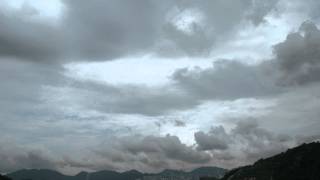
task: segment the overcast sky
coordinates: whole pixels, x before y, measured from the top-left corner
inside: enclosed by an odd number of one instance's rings
[[[261,158],[270,156],[302,143],[320,139],[320,1],[316,0],[193,0],[62,0],[0,0],[0,172],[9,172],[23,168],[47,168],[74,175],[81,170],[92,171],[107,169],[119,171],[134,169],[145,172],[158,172],[166,168],[187,170],[202,166],[215,166],[231,168],[252,163]]]

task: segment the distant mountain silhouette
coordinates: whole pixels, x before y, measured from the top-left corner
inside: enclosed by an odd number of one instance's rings
[[[187,174],[187,173],[181,170],[174,170],[170,169],[166,169],[161,172],[155,175],[168,176],[174,176],[183,175]]]
[[[241,167],[230,171],[221,179],[224,180],[320,180],[320,143],[318,142],[308,144],[304,144],[295,148],[287,150],[287,151],[272,157],[266,159],[262,159],[250,166]]]
[[[6,175],[14,180],[53,180],[73,180],[72,177],[73,176],[67,176],[60,173],[56,171],[44,169],[36,170],[38,169],[32,169],[28,170],[24,169],[23,170],[19,170],[15,172]]]
[[[115,171],[111,171],[107,170],[90,173],[86,172],[81,172],[74,176],[68,176],[52,170],[41,169],[39,170],[34,169],[28,170],[20,170],[7,175],[14,180],[132,180],[141,179],[145,176],[182,176],[203,177],[201,176],[209,177],[207,176],[214,177],[222,177],[228,170],[216,167],[202,167],[189,172],[178,170],[172,170],[168,169],[163,171],[159,173],[142,173],[136,170],[132,170],[121,173]]]

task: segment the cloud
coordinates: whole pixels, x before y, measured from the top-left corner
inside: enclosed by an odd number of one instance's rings
[[[64,82],[64,76],[62,75],[63,69],[58,66],[47,66],[45,65],[27,61],[28,62],[22,62],[18,60],[10,58],[4,58],[0,60],[0,78],[1,82],[0,97],[1,101],[0,104],[1,110],[0,108],[1,116],[0,121],[7,122],[13,122],[17,120],[25,119],[29,117],[33,118],[38,115],[43,114],[48,111],[41,106],[45,104],[43,96],[43,91],[45,86],[61,86]]]
[[[292,138],[291,136],[283,134],[279,134],[265,129],[261,127],[256,120],[250,119],[242,119],[235,123],[235,127],[227,132],[223,126],[212,127],[210,131],[206,133],[201,131],[195,133],[195,140],[197,145],[197,149],[201,151],[211,152],[213,158],[212,162],[228,167],[232,167],[244,165],[254,162],[260,158],[264,158],[281,152],[293,146],[297,145],[298,139]]]
[[[273,96],[283,92],[282,87],[276,85],[273,78],[267,75],[269,71],[264,69],[264,64],[260,65],[248,65],[235,61],[224,60],[214,63],[212,67],[203,69],[195,68],[191,70],[185,69],[179,69],[171,75],[172,83],[159,87],[155,87],[131,85],[119,85],[117,86],[105,83],[82,80],[76,80],[70,79],[62,88],[53,86],[48,88],[47,93],[52,94],[59,94],[67,98],[62,98],[63,104],[73,104],[84,109],[88,109],[110,114],[139,114],[149,116],[159,116],[177,111],[187,110],[196,107],[205,101],[216,100],[234,100],[244,98],[265,98]]]
[[[68,99],[60,99],[63,101],[68,101],[83,107],[84,109],[88,109],[110,114],[140,114],[150,116],[157,116],[175,110],[184,110],[196,105],[199,103],[192,98],[194,97],[188,97],[182,93],[176,91],[176,90],[166,87],[160,87],[154,88],[146,86],[136,86],[132,85],[116,86],[108,84],[84,81],[71,81],[70,85],[64,89],[66,91],[59,92],[60,88],[53,87],[49,89],[52,93],[61,93],[68,94]]]
[[[263,70],[263,65],[247,65],[241,62],[233,61],[222,60],[214,63],[212,68],[203,69],[197,68],[190,70],[186,69],[188,68],[178,70],[173,74],[172,78],[176,85],[178,87],[187,92],[189,95],[201,100],[207,100],[211,99],[220,100],[229,100],[241,98],[254,97],[260,97],[269,96],[281,92],[280,89],[276,86],[271,77],[267,77],[267,71]]]
[[[63,33],[56,27],[52,25],[45,23],[39,22],[35,20],[30,19],[28,15],[18,15],[11,12],[6,12],[0,8],[0,19],[1,23],[0,36],[0,56],[2,57],[21,58],[34,61],[43,62],[55,62],[58,58],[64,51],[64,42],[62,37]]]
[[[237,2],[223,1],[196,3],[192,1],[144,1],[132,2],[127,0],[121,1],[104,1],[96,0],[89,3],[83,0],[75,2],[66,0],[62,1],[64,8],[62,15],[56,23],[35,18],[33,14],[39,14],[35,8],[30,11],[30,6],[26,5],[18,9],[0,8],[0,19],[3,25],[0,31],[0,50],[3,84],[1,91],[2,105],[5,112],[12,112],[14,106],[19,113],[4,113],[7,117],[11,114],[38,114],[38,109],[34,108],[49,102],[53,103],[50,111],[54,111],[54,103],[63,103],[72,106],[77,106],[105,113],[136,114],[155,116],[178,110],[186,110],[198,105],[206,98],[218,99],[223,95],[222,99],[244,97],[249,96],[243,92],[224,92],[222,80],[211,80],[220,73],[226,72],[234,68],[240,74],[251,68],[241,64],[237,65],[231,63],[213,73],[215,68],[203,70],[202,74],[208,73],[213,76],[206,79],[206,75],[202,75],[202,80],[208,85],[195,85],[191,80],[187,82],[182,78],[182,70],[177,71],[174,76],[177,86],[156,88],[129,86],[116,87],[111,85],[88,82],[76,82],[64,76],[65,69],[61,66],[66,63],[72,61],[93,61],[100,60],[104,61],[145,51],[149,53],[157,49],[160,41],[169,41],[181,52],[199,55],[209,51],[217,35],[234,27],[242,20],[248,19],[253,20],[247,15],[254,13],[259,6],[265,10],[259,21],[274,8],[275,0],[267,4],[250,1]],[[205,27],[197,22],[192,25],[194,33],[187,34],[176,26],[177,21],[171,21],[176,17],[191,10],[202,14]],[[55,100],[60,92],[65,93],[71,92],[70,97],[62,96]],[[224,8],[231,8],[230,13],[225,16]],[[211,93],[211,83],[216,83],[213,88],[220,87]],[[259,85],[251,85],[256,88],[259,92]],[[187,78],[192,78],[192,70]],[[213,7],[216,11],[212,11],[209,7]]]
[[[310,83],[319,81],[320,67],[320,55],[319,51],[320,45],[320,32],[316,25],[312,22],[306,21],[300,27],[299,31],[294,33],[290,33],[287,37],[285,41],[278,44],[274,46],[274,50],[277,59],[275,61],[276,66],[280,69],[280,83],[286,85],[302,85]]]
[[[194,134],[195,140],[197,144],[197,149],[202,150],[216,150],[214,149],[220,150],[224,150],[228,148],[228,141],[230,141],[228,136],[223,127],[221,126],[213,128],[209,131],[211,132],[207,134],[201,131]]]
[[[207,0],[200,3],[196,3],[192,1],[182,1],[178,0],[170,1],[153,1],[141,0],[133,2],[128,0],[117,1],[113,0],[104,1],[96,0],[89,2],[82,0],[75,2],[68,0],[62,0],[63,8],[62,14],[55,23],[45,20],[41,20],[34,18],[34,14],[39,14],[36,9],[32,9],[26,4],[20,8],[16,9],[4,8],[5,6],[0,9],[0,19],[2,23],[2,27],[0,31],[0,56],[5,57],[13,57],[41,62],[60,63],[75,61],[101,61],[112,60],[119,57],[131,55],[138,53],[162,52],[160,49],[166,49],[165,51],[176,49],[171,53],[177,55],[197,55],[208,54],[217,38],[221,38],[224,32],[231,32],[240,23],[246,20],[253,21],[258,25],[270,11],[275,8],[276,0],[265,3],[258,2],[251,0],[242,1],[236,3],[230,0],[226,1],[211,1]],[[187,34],[176,26],[178,22],[171,19],[175,19],[185,12],[194,10],[203,15],[204,22],[200,24],[197,20],[191,24],[192,33]],[[227,14],[222,9],[231,9]],[[187,17],[183,16],[179,21],[184,21]],[[157,53],[160,55],[164,53]]]
[[[180,120],[174,120],[174,126],[179,127],[185,127],[186,125],[186,123]]]
[[[282,3],[286,4],[286,7],[296,12],[296,13],[300,13],[300,15],[304,16],[305,19],[309,19],[316,22],[319,20],[320,15],[318,10],[320,6],[320,5],[319,1],[315,0],[308,0],[301,2],[303,1],[296,0],[294,0],[289,2],[285,1],[282,1]]]
[[[138,51],[146,51],[154,44],[158,37],[161,27],[165,20],[165,15],[170,7],[174,3],[141,0],[136,2],[134,2],[127,0],[120,1],[112,0],[105,1],[97,0],[90,2],[83,0],[76,2],[65,0],[64,3],[67,9],[64,20],[64,28],[69,29],[66,31],[71,41],[71,47],[74,48],[74,53],[82,58],[91,59],[98,59],[109,60],[116,57],[123,56],[134,53]]]
[[[3,70],[3,77],[6,78],[5,86],[2,90],[3,99],[8,99],[8,102],[22,105],[27,108],[34,107],[29,105],[24,106],[22,100],[34,101],[38,103],[44,100],[53,104],[61,103],[68,104],[72,107],[79,107],[110,114],[114,113],[119,114],[140,114],[150,116],[157,116],[173,112],[179,110],[187,110],[197,106],[205,101],[212,100],[234,100],[244,98],[265,98],[277,96],[282,93],[289,90],[277,85],[277,83],[290,83],[294,82],[305,83],[317,80],[317,63],[316,42],[312,42],[313,36],[317,36],[318,30],[314,25],[305,22],[300,29],[304,36],[295,33],[295,36],[306,39],[292,42],[289,42],[289,35],[287,40],[275,46],[276,59],[271,61],[256,65],[249,65],[235,61],[222,60],[217,62],[210,68],[178,69],[172,76],[173,83],[167,86],[153,88],[146,86],[139,86],[129,85],[117,86],[86,81],[73,80],[63,76],[64,69],[58,66],[50,66],[29,62],[19,64],[19,61],[14,61],[11,59],[1,61],[3,65],[10,69],[20,68],[22,72],[30,71],[26,74],[14,74],[14,71]],[[272,74],[282,73],[282,79],[276,81]],[[24,89],[30,93],[21,93],[20,88],[25,83]],[[42,93],[45,88],[45,98],[37,96]],[[54,100],[57,94],[62,94],[58,101]],[[19,100],[15,101],[7,97],[19,97]],[[296,55],[293,54],[296,52],[303,52]],[[8,81],[8,75],[13,78]],[[290,58],[292,56],[296,57],[297,60]],[[310,48],[309,52],[303,49]],[[3,106],[8,108],[11,106]]]
[[[57,161],[51,159],[49,155],[39,150],[35,150],[24,148],[20,146],[16,145],[11,142],[7,141],[1,141],[2,147],[1,145],[0,152],[0,168],[2,172],[11,172],[15,170],[26,168],[26,167],[31,168],[42,168],[55,169],[57,166]]]
[[[319,100],[320,96],[319,91],[320,88],[319,83],[314,83],[309,85],[305,85],[302,87],[295,88],[288,92],[281,95],[277,99],[275,106],[271,107],[269,112],[263,116],[258,118],[258,121],[264,124],[264,126],[277,132],[282,132],[290,134],[294,134],[298,136],[315,136],[319,135],[318,128],[319,130],[320,124],[318,120],[319,114],[317,110],[320,106]]]
[[[209,55],[213,48],[223,43],[228,40],[228,36],[232,36],[232,34],[238,30],[237,27],[242,23],[250,22],[256,25],[258,25],[264,21],[264,17],[276,8],[278,0],[274,0],[266,2],[248,0],[237,2],[229,0],[207,1],[203,1],[200,3],[188,0],[186,1],[178,1],[177,5],[172,11],[177,13],[171,13],[171,18],[172,20],[165,24],[163,33],[164,39],[162,44],[158,45],[158,51],[160,55],[173,55],[180,54],[190,56],[204,56]],[[195,19],[191,21],[186,20],[186,19],[192,17]],[[224,12],[227,8],[228,13]],[[183,28],[180,28],[182,23]]]
[[[110,142],[106,140],[107,144],[103,145],[97,151],[98,154],[104,158],[112,160],[117,167],[125,166],[129,163],[131,168],[136,166],[137,169],[148,169],[152,171],[158,171],[161,169],[169,168],[173,168],[178,169],[183,163],[185,167],[186,166],[194,166],[198,164],[204,164],[209,162],[211,158],[210,154],[205,152],[201,152],[196,150],[191,146],[183,144],[177,136],[167,135],[163,137],[152,136],[118,137],[116,141]]]

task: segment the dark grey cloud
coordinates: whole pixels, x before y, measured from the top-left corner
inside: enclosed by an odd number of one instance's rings
[[[74,81],[69,85],[70,99],[78,104],[90,109],[106,113],[125,114],[139,114],[151,116],[157,116],[177,109],[182,110],[188,109],[192,106],[196,106],[200,103],[192,98],[185,95],[185,94],[168,87],[161,87],[155,88],[144,86],[135,86],[131,85],[115,86],[109,84],[81,81]]]
[[[56,62],[58,58],[64,51],[64,46],[62,37],[63,33],[57,27],[28,18],[28,16],[23,14],[19,15],[12,12],[4,12],[0,7],[0,19],[1,23],[0,36],[0,57],[6,57],[21,58],[36,61],[43,62]]]
[[[197,145],[197,149],[202,150],[224,150],[228,148],[229,137],[222,126],[220,126],[218,127],[212,128],[208,134],[205,133],[201,131],[194,134],[195,140],[198,146]]]
[[[6,171],[6,170],[10,170],[11,167],[13,167],[17,169],[22,169],[26,167],[32,168],[43,169],[41,168],[50,169],[55,169],[57,165],[55,161],[54,163],[54,160],[47,159],[49,158],[45,156],[38,152],[32,152],[32,151],[23,155],[15,156],[14,156],[12,160],[6,153],[6,155],[8,159],[4,158],[2,159],[2,163],[7,163],[7,166],[9,163],[9,167],[3,169]]]
[[[138,51],[146,51],[158,40],[159,32],[165,20],[165,15],[170,7],[173,3],[167,1],[163,2],[141,0],[133,2],[134,1],[124,0],[120,1],[112,0],[105,1],[97,0],[90,2],[83,0],[75,2],[69,0],[65,0],[64,3],[67,9],[63,23],[63,25],[67,30],[67,34],[71,41],[70,47],[74,49],[74,53],[82,58],[93,59],[102,58],[102,60],[107,60],[111,58],[117,57],[134,53]]]
[[[209,161],[210,160],[210,156],[208,154],[195,151],[193,148],[186,145],[181,142],[177,136],[174,136],[168,135],[164,137],[160,137],[148,136],[146,137],[141,141],[136,144],[134,144],[130,143],[131,139],[125,143],[124,148],[130,152],[131,153],[136,154],[141,152],[146,153],[152,153],[159,152],[163,153],[164,156],[168,158],[192,163],[204,163]]]
[[[320,32],[316,25],[312,22],[306,21],[301,26],[298,32],[290,33],[287,37],[285,41],[278,44],[274,46],[274,50],[276,55],[275,65],[279,68],[280,72],[280,78],[279,83],[286,85],[302,85],[310,83],[320,81],[320,55],[319,51],[320,47]]]
[[[195,55],[208,54],[217,38],[221,38],[223,32],[231,32],[241,22],[247,20],[252,21],[258,25],[263,19],[276,5],[276,0],[264,2],[249,0],[239,2],[227,1],[205,1],[198,3],[191,1],[153,1],[141,0],[133,2],[128,0],[117,1],[113,0],[103,1],[99,0],[89,1],[81,0],[76,2],[68,0],[63,0],[64,7],[62,16],[57,23],[42,21],[33,18],[35,14],[40,13],[36,9],[32,9],[32,13],[30,13],[30,7],[24,5],[21,9],[15,10],[10,10],[10,8],[0,8],[1,31],[0,32],[0,55],[3,56],[15,57],[38,61],[53,62],[87,61],[98,60],[104,61],[113,59],[118,57],[131,55],[138,53],[159,52],[163,49],[170,50],[175,49],[173,54],[188,55]],[[173,24],[177,23],[170,20],[182,13],[194,9],[204,15],[204,23],[200,24],[196,22],[191,25],[192,33],[188,35]],[[230,9],[226,15],[224,9]]]
[[[262,97],[274,94],[281,92],[281,89],[275,85],[275,83],[272,78],[267,75],[269,72],[264,68],[264,64],[260,65],[247,65],[240,62],[234,61],[226,61],[221,60],[213,64],[212,68],[203,69],[197,68],[190,70],[186,68],[177,70],[173,75],[172,78],[178,87],[190,94],[190,96],[194,96],[199,99],[203,100],[216,99],[229,99],[229,100],[241,98],[252,97]]]
[[[178,127],[185,127],[186,125],[186,123],[180,120],[174,120],[174,125]]]
[[[129,163],[131,166],[137,166],[137,170],[141,168],[156,171],[167,168],[178,168],[183,164],[186,166],[190,166],[200,164],[204,164],[210,162],[211,158],[210,154],[205,152],[201,152],[196,150],[191,146],[182,143],[177,136],[167,135],[163,137],[151,136],[120,137],[113,141],[112,142],[106,141],[106,144],[101,146],[97,152],[98,154],[104,158],[111,160],[117,166],[122,167]]]
[[[22,169],[27,167],[30,168],[42,168],[55,169],[57,166],[57,162],[55,162],[55,160],[49,158],[48,155],[38,150],[22,149],[21,147],[13,145],[12,142],[5,141],[1,141],[2,145],[0,149],[0,168],[2,172],[10,172],[18,169]]]
[[[230,0],[206,1],[198,2],[190,0],[185,1],[178,1],[177,12],[181,12],[171,18],[174,18],[180,14],[182,14],[191,11],[197,12],[202,17],[202,21],[189,23],[188,32],[186,32],[181,30],[171,23],[167,23],[165,24],[163,33],[166,40],[164,44],[169,47],[164,47],[160,46],[159,52],[165,54],[182,54],[190,56],[208,55],[215,46],[221,44],[228,39],[227,37],[232,35],[231,33],[237,31],[237,26],[245,21],[258,25],[264,21],[264,17],[274,9],[275,10],[278,0],[266,1],[268,2],[260,1],[247,0],[236,2]],[[228,13],[225,13],[227,9]]]
[[[234,128],[227,132],[222,126],[214,127],[207,133],[200,131],[195,133],[195,140],[197,144],[197,149],[204,151],[211,152],[213,158],[212,162],[218,162],[223,165],[229,167],[244,165],[254,162],[260,158],[264,158],[281,152],[292,146],[297,145],[299,139],[294,138],[291,136],[283,134],[278,134],[263,128],[258,123],[258,121],[251,119],[243,119],[236,122],[236,123]]]

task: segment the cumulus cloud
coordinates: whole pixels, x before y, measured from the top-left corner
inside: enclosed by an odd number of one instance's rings
[[[200,164],[213,165],[217,165],[228,168],[232,168],[252,163],[258,159],[268,157],[284,151],[288,148],[295,146],[308,139],[309,140],[316,138],[315,136],[307,136],[301,137],[279,133],[263,128],[257,120],[249,119],[242,119],[235,123],[234,127],[227,131],[224,126],[213,126],[209,132],[198,131],[194,135],[195,141],[195,145],[189,146],[182,143],[177,136],[172,135],[168,135],[160,137],[154,136],[143,136],[135,135],[134,137],[130,136],[118,137],[112,141],[106,140],[105,143],[97,147],[95,151],[98,156],[102,158],[104,162],[112,162],[112,169],[118,169],[127,170],[133,167],[137,169],[145,170],[154,172],[160,169],[171,168],[177,169],[182,167],[187,169],[198,166]],[[95,169],[103,169],[103,164],[97,160],[96,166],[91,166]]]
[[[98,154],[104,158],[111,160],[116,166],[121,167],[126,167],[126,164],[130,164],[129,167],[135,167],[138,169],[146,169],[156,171],[160,169],[171,168],[178,169],[181,165],[185,166],[190,167],[201,164],[206,164],[211,160],[211,156],[208,153],[195,150],[192,146],[189,146],[181,142],[177,136],[167,135],[163,137],[151,136],[120,137],[111,142],[107,141],[106,140],[107,144],[103,145],[97,151]]]
[[[10,172],[15,170],[22,169],[27,167],[30,168],[44,168],[55,169],[57,166],[57,161],[51,159],[49,155],[39,150],[35,150],[24,148],[20,146],[13,144],[13,143],[6,140],[1,139],[1,143],[2,145],[0,149],[0,168],[2,172]]]
[[[220,150],[224,150],[228,148],[229,137],[222,126],[220,126],[218,127],[213,128],[209,131],[211,132],[207,134],[201,131],[194,134],[195,140],[198,146],[197,145],[197,149],[202,150],[216,150],[214,149]]]
[[[260,158],[268,157],[281,152],[292,146],[297,145],[298,140],[288,135],[282,134],[278,134],[268,130],[261,127],[256,120],[248,119],[242,119],[236,123],[234,128],[227,132],[222,126],[212,127],[210,131],[206,133],[201,131],[195,133],[195,140],[197,145],[197,149],[202,151],[211,152],[213,158],[212,162],[219,163],[225,166],[234,168],[235,164],[231,165],[235,162],[237,166],[242,165],[248,164],[253,162]]]
[[[290,33],[287,37],[285,41],[274,46],[274,50],[277,58],[275,61],[276,65],[280,70],[281,78],[280,83],[287,85],[301,85],[319,81],[320,65],[320,55],[319,51],[320,47],[320,31],[314,23],[307,21],[302,24],[298,32]]]

